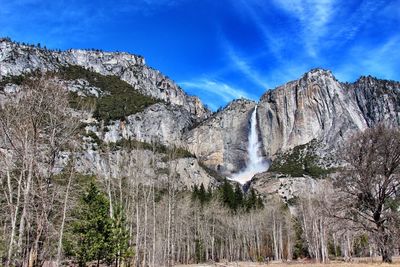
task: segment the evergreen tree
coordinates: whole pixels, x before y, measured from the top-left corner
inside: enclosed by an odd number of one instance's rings
[[[210,185],[209,184],[207,191],[207,201],[210,201],[212,199],[213,195],[212,189]]]
[[[126,219],[125,212],[120,204],[119,206],[115,207],[114,212],[114,217],[112,221],[112,238],[111,242],[112,246],[112,253],[109,253],[107,259],[108,263],[112,263],[115,258],[115,266],[120,266],[121,261],[129,257],[133,256],[131,251],[129,249],[129,242],[128,244],[129,237],[129,233],[126,227]]]
[[[204,185],[202,184],[201,183],[200,188],[196,185],[193,186],[192,197],[192,201],[194,201],[198,200],[202,205],[210,201],[212,197],[212,191],[211,187],[208,187],[208,189],[206,192]]]
[[[264,204],[262,198],[259,196],[257,196],[256,208],[258,209],[262,209],[264,208]]]
[[[202,183],[199,190],[199,194],[198,197],[201,204],[204,204],[207,200],[207,194],[203,184]]]
[[[234,210],[236,210],[241,207],[243,206],[243,193],[241,188],[239,184],[237,182],[235,189],[235,196],[233,206]]]
[[[252,209],[257,207],[257,205],[258,201],[257,196],[253,188],[251,188],[246,199],[246,204],[245,202],[246,210],[249,211]]]
[[[220,188],[221,199],[224,204],[228,207],[234,210],[235,208],[235,194],[231,184],[225,179],[224,183],[223,184]]]
[[[93,182],[90,185],[88,192],[81,200],[78,210],[77,219],[73,225],[72,233],[74,237],[73,251],[78,260],[79,266],[86,266],[86,262],[96,260],[97,262],[97,266],[99,266],[101,260],[112,258],[109,254],[113,252],[112,245],[112,221],[109,215],[109,203],[106,197],[101,193]]]
[[[300,258],[309,257],[309,253],[308,253],[306,245],[304,240],[303,239],[303,234],[304,236],[303,230],[301,224],[297,218],[294,218],[293,221],[293,226],[295,234],[295,237],[293,251],[293,258],[296,259]]]

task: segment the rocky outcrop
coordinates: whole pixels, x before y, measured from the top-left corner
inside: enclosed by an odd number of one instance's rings
[[[385,122],[395,125],[399,125],[399,83],[379,80],[372,78],[362,78],[353,84],[344,84],[338,81],[329,70],[315,69],[305,74],[300,80],[290,82],[264,94],[260,100],[258,112],[261,135],[266,155],[272,156],[279,151],[285,151],[290,148],[307,143],[314,139],[322,141],[325,150],[329,151],[334,149],[351,134],[381,122]]]
[[[252,188],[260,194],[266,203],[272,202],[278,198],[284,203],[285,203],[291,214],[296,216],[300,210],[299,209],[299,199],[303,198],[310,194],[327,194],[332,186],[331,180],[325,179],[316,179],[309,176],[297,177],[293,177],[273,172],[267,172],[263,173],[260,173],[254,176],[253,180],[246,187]]]
[[[105,142],[115,142],[122,139],[131,139],[149,143],[154,142],[169,146],[175,145],[182,148],[181,139],[183,131],[193,124],[190,113],[186,110],[178,106],[169,105],[164,103],[157,103],[147,108],[142,112],[128,116],[125,121],[115,121],[106,126],[106,130],[101,137]]]
[[[270,172],[266,172],[255,175],[250,185],[251,187],[268,199],[277,195],[282,198],[283,202],[290,202],[292,199],[300,196],[302,191],[306,189],[311,193],[317,185],[319,181],[310,177],[293,177],[278,173]]]
[[[49,50],[32,46],[19,44],[6,39],[0,39],[0,80],[4,77],[12,75],[19,75],[25,73],[29,73],[35,70],[46,71],[55,71],[63,66],[72,65],[77,65],[104,75],[116,75],[131,85],[137,90],[144,94],[164,101],[171,104],[184,107],[194,118],[200,121],[208,117],[210,113],[197,97],[189,96],[174,82],[160,72],[146,65],[143,57],[126,53],[116,52],[105,52],[97,50],[73,50],[61,51]]]
[[[317,173],[327,173],[331,176],[336,174],[329,168],[336,167],[338,163],[335,154],[340,152],[340,147],[351,134],[382,123],[396,127],[400,126],[400,82],[381,80],[369,76],[360,78],[354,83],[342,83],[336,80],[330,71],[315,69],[305,74],[300,80],[290,82],[266,93],[262,96],[258,110],[261,136],[264,150],[273,160],[271,172],[257,174],[247,186],[255,189],[267,198],[278,195],[287,203],[304,192],[313,192],[324,187],[327,181],[323,179],[314,179],[319,176],[300,175],[306,161],[312,160],[316,162],[307,162],[307,165],[315,164],[313,170]],[[289,172],[285,173],[274,172],[275,169]],[[273,168],[279,164],[283,164],[282,168]],[[312,149],[312,156],[306,153]],[[282,156],[286,157],[282,163]],[[297,173],[295,176],[289,173]]]
[[[349,91],[353,92],[354,96],[352,96],[355,100],[360,111],[362,112],[364,121],[368,127],[372,127],[378,123],[382,122],[392,126],[400,126],[400,83],[394,81],[380,80],[370,76],[363,76],[354,83],[345,85]]]
[[[245,164],[247,156],[246,152],[248,140],[249,120],[256,103],[248,100],[240,99],[232,102],[225,108],[214,115],[196,127],[185,134],[183,138],[188,150],[194,154],[205,164],[209,167],[222,173],[228,175],[241,169]]]

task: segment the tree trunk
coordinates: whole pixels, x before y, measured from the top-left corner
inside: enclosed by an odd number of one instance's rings
[[[69,194],[70,187],[73,174],[71,171],[71,174],[70,174],[67,186],[66,193],[64,200],[64,204],[63,211],[62,220],[60,230],[60,235],[58,245],[57,253],[56,266],[60,266],[61,255],[62,249],[62,244],[63,234],[65,222],[66,215],[67,205]]]
[[[381,251],[382,257],[382,261],[387,263],[391,263],[393,262],[392,258],[392,254],[393,254],[390,249],[391,248],[382,248]]]
[[[382,261],[388,263],[392,263],[393,249],[394,246],[392,236],[384,230],[386,230],[381,224],[378,229],[380,237],[379,243],[380,247],[380,251],[382,256]]]
[[[152,256],[152,265],[153,267],[155,266],[155,262],[156,244],[156,211],[155,196],[155,192],[154,183],[153,181],[152,187],[153,199],[152,197],[153,205],[153,239]]]
[[[14,248],[15,236],[17,218],[19,211],[20,202],[21,188],[21,184],[23,176],[23,173],[21,172],[18,182],[17,193],[17,197],[16,201],[15,208],[11,214],[11,233],[10,237],[9,248],[7,256],[6,266],[9,266],[12,256],[13,246]],[[9,201],[12,205],[13,203],[12,189],[10,175],[9,171],[7,171],[7,177],[9,190],[10,194],[10,199]]]
[[[23,193],[24,201],[22,210],[22,214],[20,220],[19,233],[19,237],[17,246],[18,248],[18,252],[22,253],[22,244],[24,235],[25,225],[25,219],[27,212],[27,208],[29,201],[29,197],[30,189],[33,173],[33,159],[31,159],[29,163],[28,173],[27,178],[26,186]]]
[[[137,196],[136,205],[136,251],[135,255],[136,259],[136,266],[139,266],[140,262],[140,250],[139,252],[140,244],[140,227],[139,208],[139,199],[140,201],[139,194],[139,185],[137,181],[136,183],[136,198]]]

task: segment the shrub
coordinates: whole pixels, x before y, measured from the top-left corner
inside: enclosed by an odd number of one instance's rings
[[[322,167],[318,165],[318,158],[314,151],[315,151],[316,141],[314,140],[306,144],[297,146],[285,153],[279,154],[275,160],[273,161],[269,171],[274,172],[278,172],[296,177],[300,177],[304,175],[308,175],[312,177],[317,178],[329,174],[334,169],[327,169]]]

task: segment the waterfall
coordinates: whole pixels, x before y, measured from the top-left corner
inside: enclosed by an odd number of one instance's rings
[[[249,181],[255,174],[266,171],[269,167],[268,164],[261,155],[261,145],[258,138],[257,127],[257,107],[256,105],[252,113],[250,123],[250,129],[248,137],[248,146],[247,148],[248,158],[246,166],[243,170],[236,174],[232,175],[231,179],[243,184]]]

